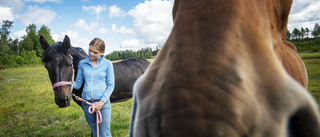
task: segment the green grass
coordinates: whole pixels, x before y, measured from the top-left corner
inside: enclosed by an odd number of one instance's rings
[[[299,53],[299,54],[303,59],[304,63],[306,64],[308,75],[308,89],[309,91],[316,100],[318,104],[319,107],[320,105],[320,52],[317,52],[313,53]]]
[[[315,58],[316,59],[320,59],[320,52],[314,52],[312,53],[299,53],[300,57],[303,59],[310,59]]]
[[[36,67],[23,67],[6,69],[5,71],[0,71],[0,127],[0,136],[90,136],[91,134],[90,130],[85,120],[82,109],[72,101],[70,107],[60,109],[54,102],[54,94],[51,88],[51,84],[46,70],[43,66],[38,66]],[[131,110],[131,100],[120,103],[112,104],[112,111],[111,128],[113,136],[117,137],[128,136],[129,123]]]
[[[70,106],[66,108],[59,108],[54,101],[54,94],[51,88],[51,84],[46,69],[42,66],[32,66],[28,67],[8,68],[3,71],[0,71],[0,137],[13,136],[68,136],[90,136],[90,130],[85,120],[82,109],[72,101]],[[132,99],[124,102],[112,104],[111,128],[113,137],[124,137],[128,136]],[[320,52],[316,53],[300,53],[308,69],[309,81],[308,91],[313,95],[319,105],[320,99]],[[148,60],[151,62],[154,60]]]

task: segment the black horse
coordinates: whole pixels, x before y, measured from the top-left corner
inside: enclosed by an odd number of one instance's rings
[[[63,42],[58,42],[50,46],[44,38],[43,36],[40,36],[39,40],[42,47],[45,51],[42,57],[42,62],[44,63],[49,75],[52,85],[58,82],[65,81],[71,82],[76,77],[77,73],[78,65],[79,61],[83,60],[88,56],[83,49],[76,47],[71,46],[69,37],[66,35]],[[138,77],[142,75],[150,64],[150,62],[144,59],[138,58],[131,58],[113,64],[115,77],[115,87],[113,92],[110,98],[111,103],[119,102],[127,100],[132,98],[132,91],[134,83]],[[54,88],[55,102],[60,108],[66,107],[70,105],[71,92],[72,93],[80,97],[83,89],[83,85],[79,90],[75,90],[71,89],[71,85],[65,85]],[[81,107],[81,102],[72,97],[75,102]]]

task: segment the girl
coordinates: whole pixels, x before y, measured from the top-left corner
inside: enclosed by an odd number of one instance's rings
[[[105,45],[103,41],[98,38],[94,38],[89,44],[89,56],[85,59],[79,62],[77,75],[73,85],[73,88],[77,90],[81,87],[82,83],[84,82],[83,92],[82,93],[81,98],[88,101],[90,103],[94,103],[95,107],[95,111],[96,113],[100,110],[102,117],[102,122],[99,126],[99,136],[106,137],[111,137],[110,125],[111,115],[111,108],[109,98],[113,91],[114,87],[114,74],[112,62],[104,58]],[[82,106],[85,116],[87,122],[93,134],[93,136],[97,136],[96,118],[96,114],[89,114],[88,109],[91,106],[83,102]]]

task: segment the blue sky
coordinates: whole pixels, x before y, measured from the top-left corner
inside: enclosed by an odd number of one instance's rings
[[[14,21],[14,26],[11,30],[11,38],[20,38],[26,34],[25,27],[32,23],[36,24],[39,29],[42,25],[46,25],[51,31],[54,41],[62,41],[65,35],[69,36],[71,40],[71,44],[76,47],[80,47],[87,51],[89,42],[94,38],[98,37],[104,40],[106,44],[106,54],[110,53],[115,50],[122,50],[129,49],[136,50],[147,47],[155,48],[158,45],[163,45],[169,34],[173,25],[171,12],[174,0],[86,0],[0,0],[0,20],[9,20]],[[289,17],[288,27],[291,32],[295,28],[307,27],[312,31],[315,23],[320,23],[320,0],[293,0],[292,8]]]

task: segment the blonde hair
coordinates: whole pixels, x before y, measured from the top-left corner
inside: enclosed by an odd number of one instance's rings
[[[89,46],[93,46],[99,50],[100,52],[104,53],[105,49],[105,45],[104,41],[99,38],[94,38],[89,44]]]

